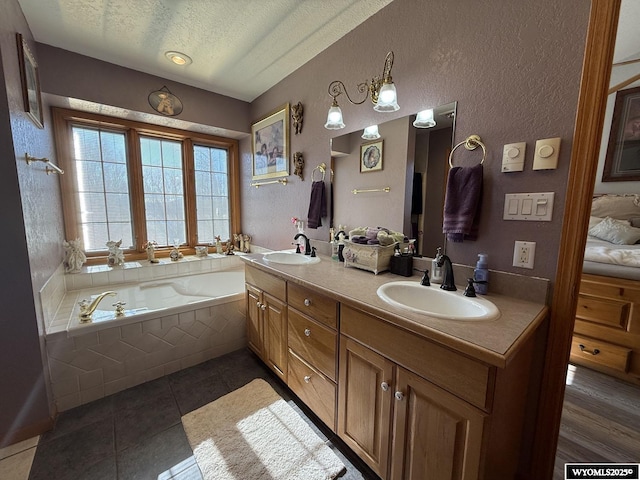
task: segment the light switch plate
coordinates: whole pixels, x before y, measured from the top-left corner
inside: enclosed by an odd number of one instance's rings
[[[560,136],[555,138],[543,139],[536,141],[534,160],[532,169],[535,170],[556,169],[557,167],[561,140]]]
[[[554,192],[540,192],[536,193],[521,193],[505,194],[505,198],[503,216],[503,220],[545,221],[551,221],[552,217],[554,199],[555,195]]]
[[[520,142],[504,145],[502,161],[502,172],[508,172],[523,171],[526,147],[526,142]]]

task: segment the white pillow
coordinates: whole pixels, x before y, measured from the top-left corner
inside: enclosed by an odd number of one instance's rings
[[[640,240],[640,228],[635,228],[616,220],[606,216],[606,218],[588,230],[588,235],[619,245],[630,245],[634,244]]]
[[[633,219],[629,220],[620,220],[615,218],[611,218],[611,219],[624,225],[636,227],[640,227],[640,217],[636,217],[638,222],[639,223],[635,224]],[[604,220],[605,218],[602,217],[590,216],[589,223],[589,230]]]
[[[626,220],[630,218],[640,216],[640,195],[636,194],[628,194],[620,195],[608,194],[594,198],[592,204],[591,215],[597,217],[611,217],[617,219],[622,219]]]

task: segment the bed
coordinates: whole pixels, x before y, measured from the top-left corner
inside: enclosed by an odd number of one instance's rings
[[[571,351],[571,362],[592,368],[640,385],[640,194],[627,194],[623,195],[599,195],[593,200],[586,248]]]

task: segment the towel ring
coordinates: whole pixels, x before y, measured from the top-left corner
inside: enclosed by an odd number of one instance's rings
[[[322,176],[321,181],[323,181],[324,182],[326,170],[326,165],[324,162],[322,163],[313,169],[312,174],[312,182],[315,181],[314,176],[314,175],[317,169],[318,170],[321,172]]]
[[[481,166],[484,162],[486,157],[486,148],[484,144],[481,140],[480,136],[476,135],[471,135],[465,140],[455,145],[451,152],[449,156],[449,164],[450,168],[453,168],[452,160],[454,152],[459,146],[464,145],[467,150],[471,151],[477,149],[478,145],[482,147],[483,153],[482,161],[480,162]]]

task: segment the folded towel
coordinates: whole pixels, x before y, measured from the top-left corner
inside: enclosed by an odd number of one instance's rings
[[[472,240],[477,239],[482,196],[483,174],[483,168],[480,163],[472,167],[454,167],[449,170],[444,208],[443,231],[447,236],[448,241],[461,242],[465,239]]]
[[[317,229],[320,225],[322,227],[321,218],[327,216],[327,206],[325,194],[325,185],[323,181],[314,181],[312,184],[307,226],[311,229]]]

